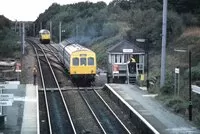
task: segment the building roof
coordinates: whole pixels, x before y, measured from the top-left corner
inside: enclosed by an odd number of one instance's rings
[[[122,40],[122,41],[113,46],[106,51],[109,53],[124,53],[123,50],[123,49],[130,50],[132,49],[134,51],[128,53],[145,53],[145,51],[144,50],[140,48],[136,45],[135,44],[130,42],[126,40]]]
[[[70,54],[70,56],[73,52],[82,51],[89,51],[93,52],[93,51],[83,46],[73,42],[67,41],[69,40],[65,40],[63,41],[58,45],[63,49],[64,48],[66,52]]]

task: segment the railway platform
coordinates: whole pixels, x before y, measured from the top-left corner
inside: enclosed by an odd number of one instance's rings
[[[2,110],[1,117],[3,114],[4,118],[4,122],[0,122],[2,123],[0,127],[0,133],[11,134],[35,134],[39,132],[39,126],[38,128],[39,122],[39,117],[38,98],[38,94],[37,89],[38,91],[38,85],[34,86],[33,84],[20,84],[12,83],[12,84],[8,86],[7,85],[5,86],[9,88],[3,89],[3,90],[1,94],[5,94],[3,95],[8,97],[1,101],[1,108]]]
[[[147,126],[148,129],[151,129],[150,133],[163,134],[199,134],[200,130],[195,127],[190,121],[188,121],[182,117],[173,113],[167,109],[154,98],[156,96],[153,94],[148,94],[148,92],[139,88],[139,87],[135,85],[123,84],[105,84],[104,89],[105,89],[109,92],[110,96],[111,97],[116,98],[113,100],[117,100],[118,104],[120,100],[120,106],[124,109],[128,111],[129,109],[131,112],[131,116],[131,118],[135,118],[137,116],[137,120],[135,119],[137,122],[142,122],[141,124]],[[144,130],[142,133],[145,132]],[[135,115],[132,115],[132,113]],[[144,126],[139,126],[142,127]]]
[[[38,86],[36,85],[30,84],[26,84],[26,95],[24,99],[24,106],[23,117],[22,121],[21,134],[25,134],[29,133],[30,134],[34,134],[39,133],[39,114],[38,97]]]

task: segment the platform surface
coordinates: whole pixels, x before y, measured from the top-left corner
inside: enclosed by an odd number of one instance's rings
[[[26,87],[26,95],[24,101],[24,111],[22,123],[21,134],[37,134],[39,130],[39,126],[38,119],[39,121],[38,104],[38,95],[37,90],[38,92],[38,86],[35,86],[31,84],[27,84]]]
[[[200,130],[196,128],[194,124],[178,115],[170,111],[155,99],[156,94],[148,94],[148,92],[139,88],[138,86],[127,84],[106,84],[106,86],[110,87],[113,92],[114,92],[120,96],[126,102],[133,108],[148,122],[161,134],[200,134]]]

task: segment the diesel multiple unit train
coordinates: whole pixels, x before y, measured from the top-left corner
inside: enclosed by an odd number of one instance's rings
[[[58,45],[59,47],[58,49],[59,53],[59,57],[64,66],[72,81],[72,82],[80,84],[89,84],[95,80],[96,70],[96,54],[91,50],[87,48],[76,43],[73,43],[67,40],[65,40]]]
[[[49,44],[51,39],[50,35],[50,31],[45,29],[41,29],[39,32],[39,37],[40,43],[45,44]]]

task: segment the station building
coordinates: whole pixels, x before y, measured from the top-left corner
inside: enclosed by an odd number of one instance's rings
[[[113,46],[107,50],[108,58],[108,68],[107,77],[108,83],[113,83],[111,82],[118,83],[127,83],[134,84],[139,78],[139,76],[144,74],[144,66],[145,62],[144,61],[145,55],[145,51],[141,48],[137,46],[137,45],[126,40],[123,40]],[[135,59],[136,63],[136,72],[133,74],[130,73],[128,67],[128,63],[132,57]]]

